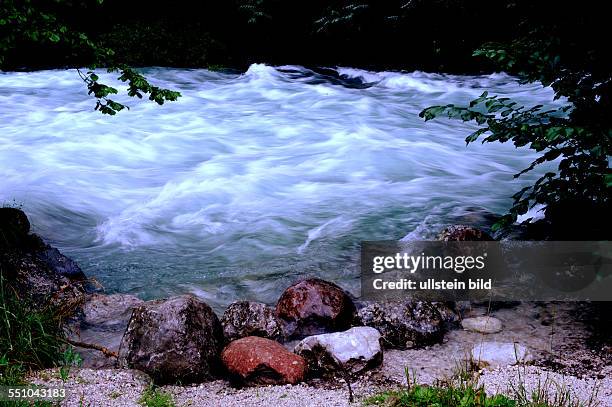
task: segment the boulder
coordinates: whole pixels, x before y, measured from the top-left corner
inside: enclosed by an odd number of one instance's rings
[[[473,346],[471,353],[472,362],[479,367],[492,367],[490,368],[503,367],[520,363],[524,363],[532,360],[532,357],[526,347],[520,344],[511,342],[493,342],[482,342]]]
[[[440,342],[445,332],[445,325],[439,312],[430,302],[411,300],[391,301],[383,303],[372,302],[366,305],[358,311],[358,320],[360,324],[375,328],[382,334],[382,345],[388,348],[405,349],[424,346]]]
[[[203,381],[214,378],[219,371],[220,365],[219,356],[224,339],[221,324],[212,309],[205,303],[190,295],[185,295],[168,299],[151,301],[135,307],[120,346],[119,357],[119,366],[138,369],[150,375],[156,383],[160,384],[177,382],[188,383]]]
[[[290,352],[277,342],[269,339],[254,336],[250,336],[233,341],[223,350],[221,358],[225,367],[229,373],[232,380],[236,383],[249,386],[256,385],[266,385],[295,384],[303,380],[306,372],[306,362],[302,357]]]
[[[26,237],[27,237],[30,231],[30,224],[28,219],[24,212],[16,208],[4,207],[0,209],[0,247],[5,246],[11,246],[17,244]]]
[[[376,328],[361,326],[352,328],[347,331],[310,336],[302,340],[295,348],[294,352],[303,357],[307,361],[310,372],[325,376],[329,375],[333,376],[339,374],[343,377],[346,373],[354,377],[367,370],[380,365],[383,359],[383,354],[380,342],[382,337]]]
[[[444,229],[438,236],[438,240],[443,241],[492,241],[494,240],[490,235],[483,231],[479,229],[472,227],[464,225],[451,225]]]
[[[54,253],[56,259],[62,259],[65,264],[69,264],[74,268],[80,270],[73,261],[62,255],[59,251],[44,243],[40,237],[34,234],[30,234],[30,224],[27,217],[21,210],[14,208],[0,208],[0,266],[6,284],[26,299],[33,308],[50,310],[58,316],[64,319],[73,316],[85,300],[84,275],[80,274],[79,278],[59,273],[55,267],[46,260],[45,253]]]
[[[282,333],[281,326],[275,314],[275,309],[262,303],[245,301],[231,303],[224,313],[221,322],[226,340],[231,341],[249,336],[257,336],[276,340],[282,338]]]
[[[482,316],[478,317],[466,318],[461,321],[462,327],[466,330],[470,331],[475,332],[486,334],[499,333],[502,329],[502,322],[498,319],[493,317],[487,316]]]
[[[9,286],[29,301],[30,305],[37,309],[49,309],[55,314],[63,318],[72,317],[80,307],[85,302],[86,294],[85,289],[81,281],[73,281],[68,277],[58,274],[53,270],[49,268],[47,264],[39,259],[37,253],[27,250],[14,250],[0,251],[0,266],[4,273],[4,277]]]
[[[329,332],[340,331],[350,328],[355,314],[355,306],[347,293],[335,284],[320,279],[312,278],[295,283],[285,290],[279,299],[276,306],[276,315],[282,322],[283,330],[288,338],[301,338],[306,336]]]

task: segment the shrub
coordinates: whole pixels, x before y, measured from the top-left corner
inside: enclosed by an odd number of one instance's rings
[[[475,51],[474,55],[490,59],[501,68],[518,76],[523,83],[539,82],[555,91],[555,99],[564,98],[568,103],[559,109],[543,110],[542,106],[525,107],[509,99],[492,96],[486,92],[466,106],[445,105],[426,108],[419,115],[426,120],[442,117],[474,122],[481,127],[465,139],[468,145],[482,137],[482,142],[511,142],[517,147],[527,146],[541,154],[533,163],[515,176],[519,176],[548,161],[558,163],[558,171],[545,173],[534,184],[520,190],[513,196],[514,202],[508,213],[496,224],[495,229],[503,228],[513,223],[530,208],[540,204],[545,206],[545,220],[551,224],[567,223],[576,228],[562,237],[582,238],[587,236],[593,239],[609,237],[609,232],[603,229],[602,222],[610,202],[612,175],[609,164],[612,140],[612,117],[609,113],[612,106],[612,70],[608,61],[607,46],[596,30],[602,29],[599,22],[586,19],[569,27],[566,20],[555,18],[554,14],[549,24],[542,20],[521,22],[521,30],[524,34],[512,41],[504,43],[489,43]],[[587,8],[594,18],[601,18],[601,11]],[[586,232],[585,236],[576,235],[575,232]]]

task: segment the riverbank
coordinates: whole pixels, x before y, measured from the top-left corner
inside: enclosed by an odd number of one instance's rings
[[[61,372],[56,369],[34,371],[26,379],[40,385],[65,387],[68,396],[61,405],[138,405],[153,382],[158,386],[156,392],[170,395],[176,405],[261,405],[267,403],[290,406],[306,399],[313,405],[348,405],[351,391],[358,403],[377,393],[404,388],[406,384],[443,385],[459,374],[468,375],[491,394],[499,393],[514,397],[519,389],[528,396],[532,389],[560,394],[593,406],[612,406],[612,369],[610,343],[590,340],[595,336],[589,303],[515,303],[487,305],[430,303],[409,301],[396,303],[355,303],[339,286],[319,279],[301,280],[287,288],[274,306],[251,302],[235,302],[219,316],[196,297],[185,296],[146,302],[130,296],[87,292],[84,277],[76,264],[29,233],[29,224],[24,214],[16,209],[2,209],[3,237],[13,230],[12,238],[3,241],[9,249],[3,249],[3,272],[8,265],[17,273],[9,275],[8,283],[15,287],[34,276],[40,282],[52,276],[64,279],[61,288],[46,284],[47,291],[34,296],[39,305],[47,304],[66,312],[56,293],[76,292],[84,293],[70,322],[70,342],[84,347],[85,367],[63,366]],[[471,228],[448,228],[440,238],[459,239],[475,235]],[[34,241],[35,245],[15,249],[15,242]],[[40,254],[50,252],[56,254],[52,261]],[[73,278],[66,278],[66,270],[73,271]],[[30,266],[23,268],[25,258]],[[491,238],[479,232],[483,239]]]

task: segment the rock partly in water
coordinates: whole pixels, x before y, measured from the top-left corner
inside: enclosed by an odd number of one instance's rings
[[[70,325],[69,338],[76,341],[95,344],[104,347],[113,352],[118,352],[122,337],[127,327],[133,308],[145,302],[134,296],[126,294],[114,294],[108,295],[97,293],[88,296],[80,314],[80,318],[74,320]],[[116,359],[107,357],[97,350],[82,348],[79,353],[83,361],[82,366],[90,368],[115,368]]]
[[[521,344],[510,342],[497,342],[494,341],[478,343],[472,348],[471,353],[472,362],[479,367],[492,367],[490,368],[503,367],[519,363],[523,363],[531,361],[532,357],[527,348]]]
[[[381,333],[383,346],[396,349],[406,349],[424,346],[440,342],[445,332],[445,325],[439,312],[430,302],[411,300],[391,301],[383,303],[369,303],[358,311],[358,320],[360,324],[375,328]]]
[[[86,279],[85,275],[76,262],[62,254],[58,249],[49,246],[49,247],[39,253],[39,258],[48,265],[49,268],[57,274],[68,277],[73,280],[84,280]]]
[[[355,315],[355,306],[347,293],[335,284],[315,278],[311,278],[296,283],[285,290],[279,299],[276,306],[276,314],[283,324],[283,330],[288,338],[297,338],[329,332],[341,331],[350,328]]]
[[[83,306],[83,323],[92,326],[104,326],[127,325],[132,313],[132,310],[137,306],[144,304],[144,301],[132,295],[126,294],[114,294],[108,295],[96,293],[89,296]]]
[[[250,386],[258,385],[296,384],[304,379],[307,367],[305,360],[300,356],[290,352],[277,342],[269,339],[254,336],[250,336],[233,341],[223,350],[221,358],[225,367],[229,373],[232,380],[237,384]]]
[[[494,240],[490,235],[483,231],[479,229],[470,226],[462,225],[451,225],[444,229],[438,236],[438,240],[443,241],[492,241]]]
[[[192,296],[186,295],[163,300],[150,301],[135,308],[121,343],[119,354],[119,364],[123,367],[135,368],[149,374],[155,382],[160,384],[177,382],[188,383],[203,381],[214,378],[219,372],[220,364],[219,356],[224,340],[221,324],[212,309],[205,303]]]
[[[482,316],[478,317],[466,318],[461,321],[462,327],[466,330],[481,333],[487,334],[491,334],[501,332],[503,327],[502,322],[498,319],[493,317],[487,316]]]
[[[231,341],[250,336],[257,336],[275,340],[281,339],[282,335],[281,326],[275,314],[275,309],[262,303],[246,301],[239,301],[231,304],[225,311],[221,320],[226,341]]]
[[[30,234],[30,224],[26,216],[21,210],[13,208],[0,208],[0,265],[5,283],[29,301],[30,305],[37,309],[47,309],[64,318],[72,317],[85,300],[84,276],[78,267],[73,261],[62,255],[59,251],[44,243],[41,238],[34,234]],[[73,271],[78,269],[80,273],[68,275],[58,272],[60,262]]]
[[[374,327],[354,327],[346,331],[312,336],[303,339],[295,348],[294,352],[303,357],[308,362],[309,372],[315,375],[330,376],[338,375],[343,376],[347,374],[355,376],[380,365],[383,359],[383,353],[380,343],[381,335]]]

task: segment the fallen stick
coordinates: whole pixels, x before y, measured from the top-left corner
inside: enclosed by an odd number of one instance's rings
[[[107,357],[111,357],[118,358],[118,353],[110,350],[107,348],[100,345],[82,342],[76,341],[69,339],[65,339],[66,342],[72,345],[77,347],[97,350],[101,352]]]

